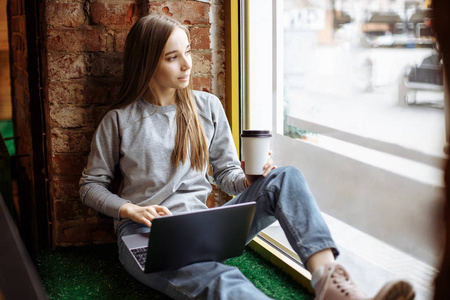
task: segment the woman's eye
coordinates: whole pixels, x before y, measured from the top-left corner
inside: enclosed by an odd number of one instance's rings
[[[176,58],[176,56],[172,56],[167,59],[169,61],[174,61]]]

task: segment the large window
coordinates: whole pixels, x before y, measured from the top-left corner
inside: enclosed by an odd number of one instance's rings
[[[338,243],[362,259],[372,260],[395,276],[418,276],[419,294],[427,295],[439,256],[438,218],[444,197],[443,165],[446,155],[443,73],[439,53],[429,24],[431,16],[427,1],[331,0],[306,1],[298,0],[242,0],[243,48],[245,117],[244,128],[271,129],[275,135],[271,145],[277,165],[294,165],[303,172]],[[281,243],[285,242],[275,226],[265,232]],[[400,259],[404,260],[396,265],[391,263]]]

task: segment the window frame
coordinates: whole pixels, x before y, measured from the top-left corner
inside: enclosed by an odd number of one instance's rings
[[[250,44],[248,39],[249,35],[249,29],[247,25],[249,20],[249,4],[247,0],[229,0],[225,2],[226,20],[226,39],[227,49],[226,65],[227,79],[226,83],[227,93],[226,110],[232,131],[238,153],[240,153],[240,136],[241,128],[250,128],[250,91],[248,87],[250,82],[249,67],[250,56],[249,52]],[[299,260],[298,255],[286,247],[264,232],[260,232],[249,244],[249,247],[281,269],[306,288],[309,292],[314,293],[314,290],[311,285],[311,274]],[[275,129],[271,126],[272,132],[279,132],[282,128]],[[280,103],[274,103],[275,108],[279,107]],[[272,84],[280,84],[275,79]]]
[[[276,155],[278,151],[277,145],[284,143],[295,144],[296,152],[305,153],[320,152],[329,158],[327,162],[333,163],[333,156],[337,155],[341,155],[344,162],[352,166],[366,163],[369,168],[376,169],[379,167],[366,162],[364,157],[350,157],[344,153],[338,153],[331,147],[322,147],[314,145],[304,141],[294,140],[283,135],[284,126],[283,121],[283,102],[276,99],[284,99],[283,84],[281,79],[283,75],[283,62],[281,58],[277,53],[282,52],[281,44],[284,40],[283,29],[274,26],[272,33],[273,43],[272,54],[274,59],[272,61],[272,67],[276,74],[273,78],[272,85],[273,90],[271,106],[271,127],[273,134],[272,150],[274,150],[275,161],[281,165],[285,164],[284,158],[280,159]],[[249,0],[241,0],[240,5],[244,11],[240,11],[241,17],[241,22],[240,26],[245,28],[241,32],[241,77],[241,100],[241,115],[243,119],[242,124],[243,128],[251,128],[252,123],[250,118],[251,102],[250,76],[249,69],[250,62],[249,61],[252,57],[249,50],[249,45],[254,46],[248,42],[248,36],[249,30],[248,26],[249,18]],[[310,273],[303,267],[299,271],[289,263],[290,258],[286,251],[263,232],[251,242],[250,246],[256,250],[290,274],[294,273],[293,277],[302,284],[309,288]],[[371,141],[361,139],[350,134],[344,134],[343,141],[353,143],[359,146],[367,146]],[[283,1],[272,1],[273,5],[272,17],[276,19],[283,15]],[[288,118],[288,124],[295,126],[305,121],[293,118]],[[435,166],[439,166],[442,161],[432,161],[426,163]],[[384,146],[382,142],[376,142],[374,148],[383,148]],[[392,170],[387,170],[393,173],[393,177],[405,175]],[[448,88],[446,85],[445,90],[445,102],[448,103]],[[317,128],[322,129],[319,124],[306,124],[312,128]],[[444,187],[443,182],[435,183],[442,188]],[[334,133],[343,134],[333,129]],[[310,178],[307,173],[306,177]],[[329,128],[325,128],[327,132]]]

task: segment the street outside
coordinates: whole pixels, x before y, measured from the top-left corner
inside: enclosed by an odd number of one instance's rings
[[[308,59],[285,65],[286,98],[288,102],[288,115],[300,119],[364,137],[390,143],[437,157],[444,157],[445,135],[445,123],[443,105],[443,92],[419,92],[417,105],[409,105],[405,103],[405,91],[402,84],[404,74],[408,66],[419,65],[423,59],[432,53],[432,49],[374,48],[353,48],[342,46],[307,47],[299,48],[292,45],[286,45],[287,51],[301,52],[300,56]],[[295,44],[296,39],[288,39]],[[431,105],[424,102],[431,100]]]

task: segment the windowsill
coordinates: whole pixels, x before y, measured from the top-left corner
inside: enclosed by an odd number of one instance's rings
[[[335,154],[352,159],[377,168],[385,170],[391,173],[423,183],[443,188],[445,185],[443,180],[444,176],[443,168],[445,165],[445,161],[444,157],[440,158],[433,157],[423,154],[424,160],[428,159],[434,161],[434,163],[427,163],[416,160],[412,157],[408,157],[408,153],[412,153],[414,151],[408,151],[399,147],[399,153],[394,154],[387,151],[382,151],[372,148],[368,148],[355,143],[351,143],[344,140],[338,139],[323,135],[317,134],[314,138],[313,142],[306,142],[324,149],[331,149]]]
[[[433,293],[433,280],[437,273],[436,269],[409,255],[328,215],[323,214],[341,253],[337,260],[346,268],[352,278],[360,289],[370,296],[374,296],[384,283],[388,281],[401,278],[410,282],[414,287],[417,299],[432,299]],[[276,222],[265,230],[253,240],[250,246],[273,263],[281,268],[301,284],[312,291],[310,283],[311,275],[304,267],[290,246],[278,222]]]
[[[310,283],[311,279],[311,274],[304,266],[297,256],[290,247],[286,247],[278,242],[279,236],[273,236],[268,234],[264,231],[263,231],[251,241],[249,245],[250,247],[272,263],[277,266],[312,293],[315,293]],[[283,231],[280,236],[284,237]],[[276,228],[271,226],[270,226],[270,228]]]
[[[379,137],[368,134],[364,136],[359,133],[354,133],[348,128],[345,130],[330,127],[294,117],[288,117],[288,124],[291,126],[304,129],[315,133],[315,137],[318,146],[330,148],[342,155],[348,156],[370,164],[377,164],[377,162],[383,162],[378,166],[386,165],[390,166],[401,165],[404,160],[410,165],[425,166],[430,170],[442,170],[446,160],[446,156],[444,152],[445,143],[445,139],[431,134],[418,134],[418,129],[411,126],[412,135],[395,133],[385,134],[383,140]],[[379,129],[383,133],[388,132],[388,127]],[[396,159],[394,164],[385,161]],[[422,126],[418,123],[413,126]],[[434,129],[438,132],[441,128]],[[372,162],[374,157],[376,158],[375,162]],[[427,148],[434,148],[432,151]],[[425,123],[430,119],[425,119]],[[397,169],[393,172],[399,172]],[[401,169],[405,170],[402,165]],[[420,140],[417,136],[421,136]]]

